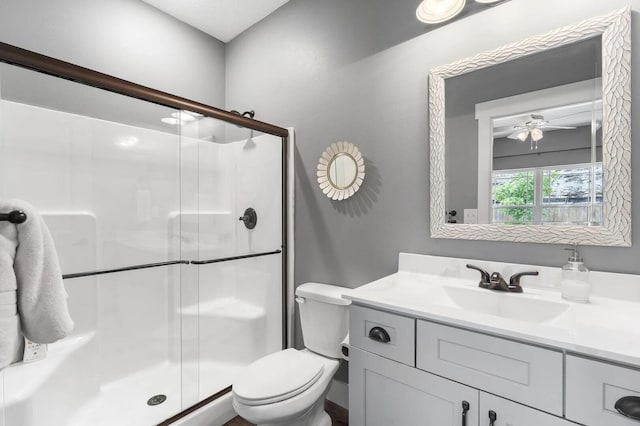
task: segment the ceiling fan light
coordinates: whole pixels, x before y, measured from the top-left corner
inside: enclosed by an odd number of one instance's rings
[[[489,4],[496,3],[501,1],[503,0],[474,0],[478,3],[485,4]]]
[[[526,140],[529,135],[529,131],[525,130],[524,130],[515,135],[515,136],[518,140],[522,142],[526,141]]]
[[[544,138],[543,131],[539,128],[533,128],[531,131],[531,136],[534,142],[535,141],[536,142]]]
[[[465,6],[466,0],[423,0],[418,6],[416,10],[416,18],[422,22],[429,24],[435,24],[444,22],[451,19],[460,13]]]

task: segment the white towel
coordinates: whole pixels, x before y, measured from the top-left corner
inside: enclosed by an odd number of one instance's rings
[[[0,222],[0,292],[17,291],[17,302],[22,332],[30,340],[37,343],[52,343],[67,336],[73,330],[73,325],[66,302],[67,294],[64,288],[58,258],[53,241],[44,221],[35,209],[26,202],[18,200],[0,201],[0,212],[9,212],[13,210],[23,210],[28,217],[24,223],[16,225],[6,222]],[[11,349],[5,347],[5,343],[11,343],[15,328],[10,324],[0,323],[0,327],[8,327],[9,330],[0,331],[0,352],[6,353]],[[4,367],[0,361],[0,368]],[[10,350],[15,351],[15,346]]]

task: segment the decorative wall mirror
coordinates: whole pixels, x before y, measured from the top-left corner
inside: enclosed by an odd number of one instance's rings
[[[324,151],[319,160],[317,168],[317,177],[318,183],[324,194],[328,197],[334,200],[341,200],[349,198],[358,191],[363,181],[365,173],[363,157],[357,147],[351,143],[347,142],[337,142],[329,147]]]
[[[627,8],[493,50],[431,70],[429,78],[430,146],[431,237],[442,238],[615,246],[631,246],[631,10]]]

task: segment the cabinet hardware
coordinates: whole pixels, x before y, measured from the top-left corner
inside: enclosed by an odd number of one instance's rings
[[[621,414],[625,416],[634,420],[640,420],[640,397],[634,396],[625,396],[616,401],[615,406],[616,410]]]
[[[488,415],[490,421],[489,426],[494,426],[497,419],[497,414],[495,411],[491,410],[489,410]]]
[[[462,400],[462,426],[466,426],[467,424],[467,412],[469,411],[470,407],[470,405],[468,401],[464,400],[463,402]]]
[[[389,343],[391,339],[387,331],[381,327],[376,326],[371,329],[368,334],[368,337],[373,340],[382,343]]]

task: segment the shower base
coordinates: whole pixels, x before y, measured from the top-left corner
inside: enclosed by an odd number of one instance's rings
[[[176,414],[196,402],[186,403],[183,408],[180,393],[181,383],[181,372],[180,365],[168,363],[159,364],[114,382],[102,386],[99,393],[85,404],[81,406],[69,421],[67,426],[111,426],[115,425],[124,426],[131,426],[154,425]],[[199,365],[200,397],[203,399],[229,386],[236,374],[243,366],[210,362],[206,362]],[[147,405],[147,400],[155,395],[165,395],[166,399],[162,404],[152,406]],[[197,371],[197,365],[185,365],[187,371]]]

